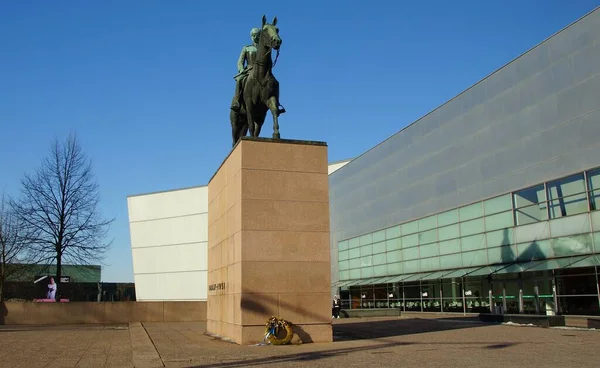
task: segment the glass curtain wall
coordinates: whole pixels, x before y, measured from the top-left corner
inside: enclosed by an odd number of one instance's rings
[[[538,273],[505,270],[500,273],[494,273],[493,267],[573,258],[600,253],[600,168],[597,168],[454,209],[343,241],[338,244],[340,280],[364,280],[367,285],[355,286],[342,290],[344,303],[351,308],[373,308],[392,307],[410,311],[446,311],[520,313],[544,313],[551,310],[566,314],[599,314],[600,294],[596,269],[600,256],[582,274],[580,269],[563,269],[560,262],[548,267],[539,267]],[[443,270],[479,269],[490,267],[490,273],[476,272],[465,277],[421,281],[421,275]],[[403,282],[370,286],[368,279],[404,275]]]
[[[341,289],[342,309],[396,308],[408,312],[430,312],[531,314],[600,315],[600,285],[596,266],[570,269],[519,273],[511,273],[492,276],[471,277],[444,279],[439,280],[352,286]]]

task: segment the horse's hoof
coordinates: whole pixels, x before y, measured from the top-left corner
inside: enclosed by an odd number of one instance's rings
[[[273,133],[273,139],[280,139],[280,133]]]

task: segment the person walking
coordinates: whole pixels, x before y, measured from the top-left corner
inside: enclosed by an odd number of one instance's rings
[[[341,308],[341,301],[338,295],[335,295],[333,299],[333,309],[332,307],[333,312],[332,315],[333,313],[332,319],[335,318],[340,318],[339,315]]]

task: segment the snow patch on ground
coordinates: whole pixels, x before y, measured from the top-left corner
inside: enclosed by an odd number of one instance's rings
[[[504,322],[503,325],[515,326],[528,327],[538,327],[535,325],[530,323],[528,324],[522,324],[511,322]]]
[[[557,326],[553,327],[549,327],[553,329],[568,330],[587,331],[600,331],[599,329],[594,328],[576,327],[562,326]]]
[[[554,329],[567,330],[586,331],[600,331],[600,330],[593,328],[578,327],[560,326],[554,326],[549,328]],[[501,323],[504,325],[522,327],[539,327],[535,325],[530,323],[531,324],[522,324],[511,322],[510,322]]]

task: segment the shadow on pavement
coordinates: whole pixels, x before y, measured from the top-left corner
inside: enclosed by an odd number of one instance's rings
[[[365,339],[373,339],[374,345],[364,346],[344,347],[319,351],[307,352],[284,355],[277,355],[252,359],[247,359],[202,365],[197,365],[192,368],[214,367],[221,368],[240,367],[297,362],[308,362],[341,356],[363,351],[371,351],[375,354],[386,353],[383,349],[403,346],[418,345],[441,345],[478,346],[484,349],[496,350],[510,347],[518,344],[509,342],[501,343],[487,344],[483,342],[458,342],[446,341],[442,343],[426,342],[393,341],[385,338],[399,336],[486,326],[486,324],[467,320],[462,321],[453,318],[449,319],[408,319],[356,322],[356,320],[349,322],[338,322],[333,325],[334,342]]]
[[[333,333],[334,341],[342,341],[366,339],[375,339],[387,337],[399,336],[469,328],[483,327],[489,325],[478,321],[477,319],[469,317],[464,318],[460,317],[455,317],[451,318],[441,318],[421,319],[417,318],[403,319],[391,319],[360,322],[350,322],[346,323],[342,322],[333,325]]]

